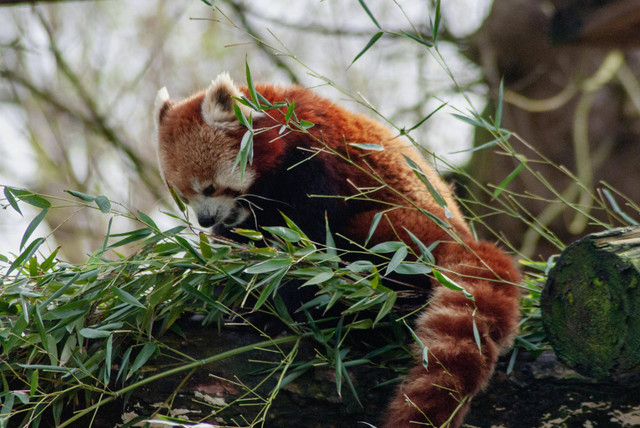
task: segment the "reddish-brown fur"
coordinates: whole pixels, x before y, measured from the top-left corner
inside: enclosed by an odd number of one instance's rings
[[[350,196],[358,193],[359,189],[380,187],[378,177],[395,190],[380,189],[368,194],[372,198],[401,206],[387,211],[372,240],[371,244],[400,239],[415,247],[405,229],[409,230],[427,245],[440,240],[433,252],[439,270],[473,295],[473,300],[434,281],[431,301],[416,321],[415,332],[429,351],[429,365],[425,370],[416,348],[416,362],[393,398],[385,414],[384,427],[409,427],[419,423],[457,427],[461,424],[471,398],[486,385],[492,374],[499,354],[509,346],[517,329],[520,294],[517,285],[520,275],[511,258],[490,243],[475,241],[448,187],[404,139],[398,138],[386,127],[366,116],[350,112],[308,90],[295,86],[283,87],[264,84],[255,87],[269,102],[294,101],[296,117],[316,124],[308,135],[298,132],[279,133],[286,108],[254,118],[254,128],[260,130],[254,137],[254,162],[249,168],[257,177],[282,167],[282,156],[294,147],[324,148],[325,152],[318,155],[332,180],[336,194]],[[163,109],[159,128],[160,150],[166,152],[163,167],[168,182],[189,196],[188,174],[201,176],[216,165],[221,154],[230,152],[234,158],[245,128],[231,127],[223,132],[207,130],[198,110],[204,96],[202,92],[183,103]],[[371,202],[351,211],[339,232],[360,243],[364,242],[375,214],[392,206]],[[453,217],[449,218],[407,164],[403,154],[417,163],[444,198]],[[386,146],[384,151],[368,151],[353,147],[348,143],[372,143]],[[188,144],[209,145],[208,151],[199,151],[197,160],[190,157]],[[415,208],[418,207],[434,215],[451,226],[444,229]],[[196,141],[185,143],[188,147],[175,147],[171,141],[178,139],[188,140],[183,134]],[[324,223],[323,212],[305,213]],[[481,339],[481,350],[474,338],[474,323]],[[358,168],[329,151],[349,158]],[[241,86],[240,90],[248,97],[248,89]]]

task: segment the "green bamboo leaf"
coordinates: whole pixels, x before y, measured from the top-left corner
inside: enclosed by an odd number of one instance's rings
[[[237,228],[233,230],[233,232],[239,235],[250,239],[256,241],[261,240],[263,239],[263,235],[259,232],[254,230]]]
[[[447,105],[447,103],[443,103],[424,118],[410,128],[403,132],[407,133],[419,127],[425,122],[431,118],[436,113]]]
[[[10,192],[19,199],[24,202],[36,207],[41,208],[50,208],[52,205],[47,199],[28,190],[12,188],[10,188]]]
[[[14,197],[11,191],[12,190],[10,187],[6,186],[4,188],[4,194],[7,200],[13,209],[22,215],[22,213],[15,198]]]
[[[57,254],[61,247],[57,247],[40,265],[41,270],[45,272],[54,267]]]
[[[5,395],[3,404],[0,410],[0,422],[3,427],[7,426],[6,423],[9,419],[12,413],[13,408],[14,404],[14,395],[10,393]]]
[[[29,385],[30,387],[30,391],[29,396],[33,396],[38,392],[39,372],[36,368],[31,374],[30,379]]]
[[[125,234],[114,234],[110,236],[114,237],[123,236],[128,236],[121,240],[107,246],[104,250],[109,250],[115,248],[134,242],[141,240],[152,234],[154,232],[149,228],[143,228],[145,229],[140,229],[124,233]]]
[[[374,151],[382,151],[385,149],[383,145],[371,143],[349,143],[349,145],[363,150]]]
[[[302,284],[302,286],[315,285],[323,283],[333,278],[335,274],[331,269],[326,268],[324,269],[320,268],[321,271],[316,275]]]
[[[122,383],[126,380],[123,374],[126,373],[128,368],[129,368],[130,362],[130,357],[133,350],[133,346],[132,346],[125,351],[121,359],[120,368],[118,372],[118,374],[116,378],[116,383],[122,376]]]
[[[12,271],[21,266],[34,255],[38,248],[45,242],[44,238],[37,238],[18,256],[10,266],[5,275],[8,276]]]
[[[381,32],[376,33],[369,41],[363,50],[360,51],[353,60],[350,65],[351,66],[352,65],[377,42],[384,33],[385,32],[379,31]]]
[[[331,231],[327,215],[325,214],[325,238],[326,252],[328,256],[332,258],[337,256],[337,251],[336,244]]]
[[[159,229],[157,225],[151,217],[144,213],[138,210],[137,213],[140,218],[144,224],[153,228],[153,229],[157,230]]]
[[[430,41],[426,40],[420,36],[416,34],[407,32],[408,31],[402,31],[401,33],[402,35],[427,47],[433,47],[434,43]]]
[[[361,6],[372,21],[377,28],[380,29],[381,29],[381,27],[378,22],[373,15],[365,3],[364,0],[358,0]]]
[[[103,195],[99,195],[95,197],[95,202],[101,212],[107,214],[111,212],[111,203],[107,197]]]
[[[474,296],[448,277],[440,272],[434,269],[432,272],[436,280],[442,285],[449,289],[462,292],[464,296],[471,300],[474,300]]]
[[[401,262],[394,270],[394,272],[399,274],[406,275],[422,275],[427,274],[431,272],[431,268],[426,265],[422,263],[410,262]]]
[[[388,291],[390,292],[385,293],[386,298],[375,319],[373,323],[374,326],[390,312],[393,308],[397,298],[397,294],[392,291]]]
[[[353,262],[348,265],[347,264],[347,269],[350,271],[354,273],[371,272],[373,269],[373,263],[369,261],[365,260],[359,260]]]
[[[497,186],[492,195],[493,198],[497,198],[505,189],[510,182],[525,168],[525,163],[520,163],[501,183]]]
[[[259,274],[271,272],[287,267],[293,264],[293,260],[289,258],[282,259],[273,259],[261,262],[248,267],[243,271],[248,274]]]
[[[482,353],[482,348],[481,341],[478,329],[476,324],[475,317],[474,315],[472,324],[473,326],[473,331],[474,339],[478,348],[479,352]]]
[[[301,118],[298,125],[301,130],[306,130],[311,128],[315,126],[316,125],[312,122],[302,119]]]
[[[136,307],[143,309],[147,309],[144,305],[139,302],[139,300],[129,293],[124,290],[114,286],[112,290],[117,297],[124,302]]]
[[[257,108],[257,110],[260,110],[260,104],[254,84],[252,78],[249,65],[247,61],[245,64],[246,78],[250,96],[253,103]]]
[[[275,295],[283,278],[289,270],[289,266],[285,266],[271,275],[260,283],[267,283],[267,286],[263,288],[263,289],[254,306],[254,310],[259,309],[264,303],[269,296]]]
[[[138,370],[151,358],[158,348],[157,344],[151,342],[144,345],[142,349],[135,359],[126,377],[128,379]]]
[[[442,195],[431,183],[422,169],[417,163],[407,156],[403,154],[405,160],[416,176],[418,178],[424,183],[428,190],[431,195],[439,206],[446,207],[447,203]]]
[[[432,34],[433,42],[436,43],[437,41],[438,35],[441,19],[441,0],[436,1],[434,17],[431,27],[432,27]]]
[[[90,339],[98,339],[108,337],[112,334],[110,331],[98,329],[90,328],[84,328],[79,331],[79,334],[83,337]]]
[[[181,236],[175,236],[175,239],[180,246],[184,249],[190,254],[194,256],[197,260],[205,264],[206,264],[206,261],[204,257],[197,251],[194,248],[189,241]]]
[[[404,228],[409,235],[411,239],[418,248],[421,254],[420,259],[429,264],[430,265],[434,265],[435,261],[434,257],[430,249],[416,236],[412,232],[406,228]]]
[[[45,313],[42,317],[42,319],[47,320],[51,320],[70,319],[67,321],[71,321],[71,318],[77,317],[84,314],[88,313],[91,305],[90,301],[86,300],[78,300],[76,301],[72,301],[60,306],[58,306]]]
[[[180,211],[184,213],[186,211],[186,207],[185,205],[173,187],[169,186],[169,190],[172,197],[174,201],[178,207]]]
[[[369,251],[376,254],[381,254],[394,252],[398,251],[399,248],[406,247],[406,243],[399,241],[389,241],[382,243],[378,244],[371,248]]]
[[[104,381],[105,385],[108,385],[110,381],[111,373],[113,346],[113,334],[110,334],[106,344],[105,362],[105,366]]]
[[[417,335],[413,329],[408,325],[404,319],[403,318],[403,322],[405,326],[410,332],[416,344],[418,344],[422,350],[422,363],[424,367],[424,368],[428,370],[429,363],[428,352],[428,348]]]
[[[303,237],[299,233],[289,228],[280,226],[275,226],[273,227],[262,227],[267,231],[281,238],[287,242],[295,243],[300,241]]]
[[[241,122],[241,124],[249,130],[252,130],[252,125],[249,118],[248,120],[238,105],[234,103],[233,107],[236,118]]]
[[[233,165],[232,170],[239,166],[240,168],[240,175],[242,180],[248,164],[252,164],[253,156],[253,130],[249,129],[245,133],[242,138],[240,145],[240,149],[237,155]]]
[[[70,194],[71,195],[84,201],[89,203],[95,201],[96,197],[88,194],[72,190],[65,190],[65,192]]]
[[[200,251],[202,255],[205,259],[209,259],[212,258],[213,254],[209,241],[207,237],[204,233],[205,232],[200,232],[199,235],[200,240],[199,241],[199,245]]]
[[[30,223],[26,229],[21,241],[19,249],[21,250],[32,234],[45,217],[48,211],[48,208],[43,208],[40,212]]]
[[[504,85],[504,79],[501,79],[499,89],[497,104],[495,118],[495,126],[499,128],[501,124],[502,118],[503,107]]]
[[[374,234],[384,213],[383,212],[379,212],[374,215],[364,244],[366,246]]]
[[[388,275],[396,270],[396,269],[400,264],[405,259],[408,254],[408,251],[406,245],[405,246],[399,247],[394,254],[386,268],[385,275]]]
[[[290,120],[292,115],[294,114],[295,105],[295,101],[292,101],[288,106],[285,115],[285,123],[288,124]]]

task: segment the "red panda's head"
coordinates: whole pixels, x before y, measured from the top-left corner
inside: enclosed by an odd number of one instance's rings
[[[170,100],[166,88],[162,88],[156,97],[154,114],[157,131],[158,155],[161,171],[168,186],[176,191],[181,198],[194,209],[199,223],[204,227],[222,224],[228,227],[238,225],[249,216],[249,210],[238,203],[237,198],[246,192],[255,180],[255,172],[249,165],[241,177],[240,168],[234,168],[234,163],[239,150],[239,142],[245,130],[235,116],[234,109],[235,97],[241,97],[242,93],[238,87],[234,85],[227,73],[222,73],[214,80],[208,89],[189,98],[175,103]],[[250,112],[246,106],[238,105],[248,117]]]

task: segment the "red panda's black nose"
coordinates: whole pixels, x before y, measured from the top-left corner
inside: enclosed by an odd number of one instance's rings
[[[213,226],[216,222],[215,218],[213,216],[199,215],[198,214],[197,219],[198,223],[203,227],[209,227]]]

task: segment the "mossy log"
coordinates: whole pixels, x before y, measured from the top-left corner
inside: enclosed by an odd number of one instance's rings
[[[640,367],[640,227],[617,229],[587,236],[566,248],[551,271],[541,298],[542,319],[550,342],[560,360],[582,375],[598,378],[634,371]]]

